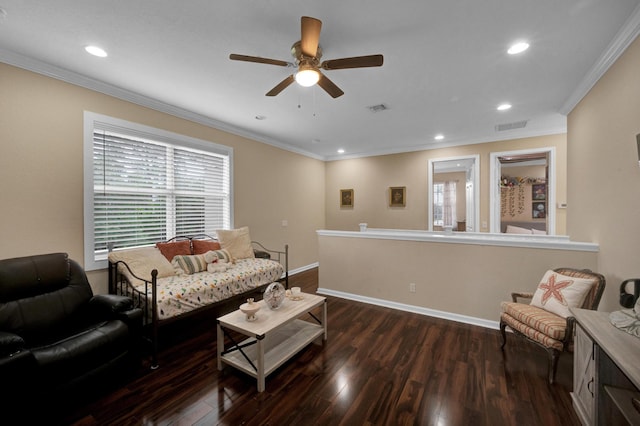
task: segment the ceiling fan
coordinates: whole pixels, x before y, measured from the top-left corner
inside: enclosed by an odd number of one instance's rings
[[[301,40],[294,43],[291,48],[291,54],[295,59],[295,63],[259,57],[235,54],[230,54],[229,59],[234,60],[297,68],[297,72],[287,77],[268,92],[265,96],[276,96],[295,81],[302,86],[309,87],[317,84],[335,99],[345,93],[319,70],[329,70],[370,67],[375,67],[383,65],[383,58],[381,54],[320,61],[323,52],[319,44],[319,39],[322,23],[319,19],[303,16],[301,20]]]

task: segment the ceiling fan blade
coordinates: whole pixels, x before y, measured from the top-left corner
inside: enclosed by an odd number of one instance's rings
[[[310,17],[303,16],[301,19],[301,50],[304,55],[312,58],[316,57],[322,23],[320,20]]]
[[[373,55],[354,57],[330,60],[326,60],[321,64],[321,68],[327,70],[370,67],[375,67],[383,65],[383,55],[377,54],[378,55]]]
[[[327,92],[331,97],[336,98],[343,95],[344,93],[339,87],[332,82],[332,81],[322,74],[320,74],[320,78],[317,84]]]
[[[230,54],[229,59],[234,60],[250,62],[266,64],[280,66],[293,66],[293,64],[289,62],[278,60],[259,57],[243,55],[235,54]]]
[[[295,81],[294,76],[290,75],[282,81],[267,93],[266,92],[266,96],[275,96],[279,94],[281,92],[287,87]]]

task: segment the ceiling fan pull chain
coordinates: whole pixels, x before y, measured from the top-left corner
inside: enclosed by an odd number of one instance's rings
[[[314,85],[312,92],[313,92],[313,117],[316,117],[316,89]]]

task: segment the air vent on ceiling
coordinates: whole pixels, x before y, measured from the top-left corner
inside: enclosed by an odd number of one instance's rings
[[[384,104],[377,104],[379,105],[375,105],[367,107],[371,112],[375,113],[386,110],[389,108]]]
[[[497,132],[511,130],[523,128],[527,125],[528,120],[524,120],[522,121],[513,122],[511,123],[499,124],[494,127]]]

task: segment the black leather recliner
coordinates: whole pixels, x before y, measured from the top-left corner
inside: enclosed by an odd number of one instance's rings
[[[69,259],[66,252],[0,260],[0,387],[1,397],[17,398],[26,391],[29,396],[35,396],[35,391],[51,395],[70,390],[83,392],[83,387],[90,379],[102,380],[124,371],[130,371],[140,360],[139,347],[142,328],[142,310],[133,307],[132,300],[124,296],[108,295],[94,295],[84,271],[78,263]]]

